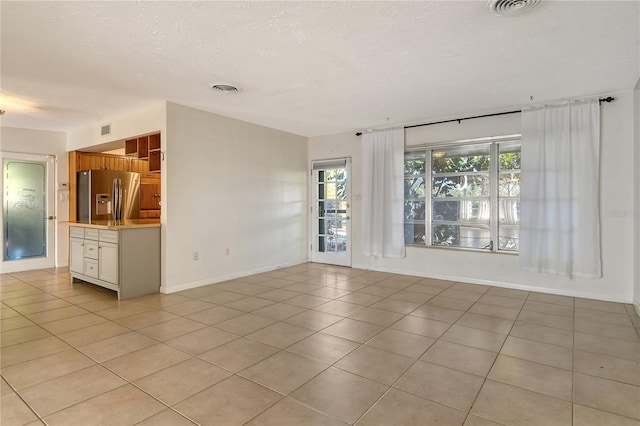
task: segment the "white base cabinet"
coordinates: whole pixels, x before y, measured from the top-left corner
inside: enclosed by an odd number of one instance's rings
[[[160,227],[151,227],[112,229],[100,229],[78,226],[70,226],[70,271],[74,282],[81,280],[116,291],[119,300],[127,299],[158,292],[160,287]]]

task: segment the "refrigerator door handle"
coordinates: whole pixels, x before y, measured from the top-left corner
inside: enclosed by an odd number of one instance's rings
[[[117,193],[116,186],[117,184],[116,179],[113,179],[112,186],[112,211],[113,221],[117,220]]]
[[[112,195],[113,203],[113,220],[117,221],[121,220],[121,215],[122,193],[122,187],[121,180],[117,178],[113,180],[113,191]]]
[[[122,186],[121,179],[117,179],[117,196],[118,194],[117,203],[117,219],[119,222],[122,218]]]

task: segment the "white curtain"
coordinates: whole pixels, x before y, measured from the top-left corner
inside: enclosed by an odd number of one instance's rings
[[[600,231],[599,220],[599,172],[600,114],[599,101],[595,99],[524,110],[522,114],[522,164],[520,244],[519,255],[523,269],[532,271],[582,277],[601,277]]]
[[[405,257],[404,234],[404,186],[403,182],[404,174],[404,128],[394,128],[385,130],[364,133],[362,142],[363,164],[362,212],[363,222],[363,252],[365,256],[400,257]]]

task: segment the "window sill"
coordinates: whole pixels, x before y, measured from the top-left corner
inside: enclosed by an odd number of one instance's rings
[[[518,256],[520,252],[506,251],[491,251],[484,249],[467,248],[463,247],[443,246],[432,245],[410,244],[405,244],[405,247],[409,248],[430,249],[443,250],[454,251],[467,252],[487,254],[493,254],[513,256]]]

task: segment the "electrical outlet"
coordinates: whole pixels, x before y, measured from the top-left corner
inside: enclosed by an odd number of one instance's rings
[[[199,259],[199,253],[198,251],[194,251],[193,254],[193,259],[194,261],[198,261]]]
[[[230,256],[230,248],[227,247],[225,250],[225,256]]]

